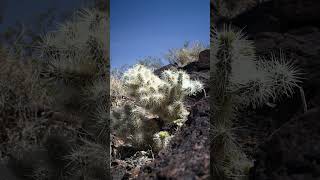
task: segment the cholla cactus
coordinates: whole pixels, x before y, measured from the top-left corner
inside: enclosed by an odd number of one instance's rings
[[[163,149],[167,147],[172,137],[173,136],[168,133],[170,132],[165,131],[161,131],[155,134],[154,135],[153,140],[155,143],[155,147],[158,149]]]
[[[111,118],[113,126],[112,127],[117,135],[126,139],[139,148],[147,148],[151,146],[155,150],[159,150],[166,146],[171,138],[171,135],[165,131],[161,131],[161,121],[165,124],[174,124],[181,126],[186,120],[189,113],[183,103],[185,96],[189,95],[193,95],[203,89],[203,86],[201,82],[190,79],[189,75],[182,71],[174,71],[168,70],[163,72],[160,78],[153,73],[153,71],[140,64],[138,64],[126,71],[123,76],[123,82],[128,95],[132,102],[120,107],[116,107],[112,108]]]
[[[68,166],[72,170],[70,170],[74,175],[86,178],[108,179],[108,169],[107,169],[110,157],[107,150],[108,147],[106,147],[103,145],[99,143],[92,142],[84,139],[82,139],[83,144],[82,146],[78,148],[73,150],[70,155],[66,156],[66,157],[70,162]]]
[[[86,94],[86,90],[91,88],[98,90],[96,84],[92,84],[93,81],[101,84],[100,78],[104,81],[107,76],[107,70],[109,45],[106,38],[106,34],[108,31],[108,25],[107,16],[100,12],[93,10],[82,10],[77,13],[71,21],[61,25],[57,31],[50,33],[43,37],[40,47],[40,54],[45,62],[45,67],[42,73],[43,76],[49,80],[56,96],[58,109],[73,109],[78,111],[79,109],[78,105],[84,102],[87,97],[82,95]]]
[[[58,110],[69,110],[82,114],[83,108],[85,108],[88,116],[90,116],[103,108],[107,102],[108,93],[108,83],[107,79],[108,69],[109,45],[106,36],[108,29],[108,18],[106,14],[95,10],[81,10],[75,14],[72,21],[61,24],[57,31],[48,34],[44,37],[41,45],[40,54],[45,62],[42,74],[48,81],[57,100],[56,105]]]
[[[214,165],[217,167],[216,176],[221,177],[225,177],[237,179],[242,175],[244,175],[248,168],[241,165],[245,164],[250,165],[250,163],[245,155],[236,144],[233,132],[233,121],[239,109],[251,105],[254,107],[260,106],[270,101],[274,101],[284,95],[289,96],[293,94],[293,89],[298,87],[300,73],[291,63],[287,62],[282,52],[279,58],[272,54],[270,61],[262,58],[257,60],[254,48],[253,43],[244,36],[241,31],[235,31],[229,26],[225,26],[223,30],[219,31],[215,29],[212,32],[212,60],[211,64],[212,72],[212,81],[214,104],[215,109],[213,126],[212,130],[213,136],[213,155]]]
[[[116,135],[132,145],[137,149],[143,150],[148,148],[153,147],[153,140],[152,138],[154,134],[158,132],[160,128],[156,121],[152,118],[154,117],[143,108],[138,106],[133,103],[128,103],[128,102],[122,106],[118,107],[113,107],[111,110],[111,128]]]
[[[253,105],[254,107],[262,105],[270,100],[274,101],[284,95],[289,97],[293,94],[294,88],[299,87],[301,72],[295,68],[293,64],[286,60],[284,54],[280,51],[279,57],[272,53],[270,59],[256,57],[253,43],[244,36],[241,31],[236,32],[229,27],[225,27],[223,31],[214,31],[213,40],[212,54],[214,58],[213,65],[215,75],[214,77],[215,94],[221,98],[223,92],[237,97],[237,103],[240,105]]]
[[[118,78],[111,75],[110,78],[110,87],[111,105],[112,106],[114,107],[119,106],[123,103],[124,99],[122,98],[126,97],[126,92],[124,88],[123,82]]]
[[[135,98],[138,104],[152,113],[157,115],[166,122],[174,122],[181,126],[185,120],[189,113],[186,109],[183,103],[185,96],[189,95],[193,95],[203,89],[203,86],[201,82],[192,80],[190,79],[189,75],[182,71],[175,71],[167,70],[162,73],[161,79],[157,76],[149,69],[146,68],[142,65],[137,65],[127,71],[124,75],[124,83],[128,90],[129,94]]]
[[[92,168],[95,164],[97,158],[101,158],[102,154],[107,158],[108,156],[109,129],[108,125],[109,121],[108,105],[109,101],[109,91],[108,87],[109,79],[109,44],[108,39],[109,23],[108,25],[109,18],[107,14],[94,10],[80,10],[73,16],[72,20],[59,26],[58,30],[47,34],[44,36],[40,45],[40,56],[44,62],[42,76],[46,81],[52,94],[55,98],[55,108],[60,111],[64,111],[77,114],[82,120],[83,129],[88,133],[90,140],[84,139],[85,143],[81,144],[70,157],[73,161],[81,164],[81,171],[84,167],[86,170],[82,176],[85,177],[91,176],[90,172],[94,171]],[[107,160],[102,164],[98,164],[107,172],[106,168],[108,167]],[[84,165],[79,161],[84,158],[86,161]],[[88,153],[89,151],[98,153]],[[79,166],[75,166],[76,170]],[[106,159],[100,159],[101,161]]]

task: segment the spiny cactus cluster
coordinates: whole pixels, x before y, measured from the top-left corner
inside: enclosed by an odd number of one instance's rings
[[[152,70],[149,69],[142,65],[138,64],[126,71],[123,77],[123,82],[129,96],[133,98],[133,103],[127,105],[118,109],[114,109],[112,113],[112,118],[115,132],[123,137],[127,138],[131,136],[137,144],[141,144],[154,146],[156,140],[158,145],[167,144],[165,139],[167,139],[171,136],[166,132],[160,132],[161,128],[161,121],[165,124],[174,124],[181,126],[186,120],[189,113],[184,104],[184,98],[189,95],[194,95],[203,89],[203,86],[201,82],[195,80],[191,80],[188,74],[181,70],[177,71],[167,70],[161,73],[161,78],[155,75]],[[125,129],[132,129],[132,131],[128,131],[124,134],[117,127],[126,127]]]
[[[106,15],[97,11],[91,10],[83,10],[78,12],[77,12],[72,21],[62,24],[57,31],[48,33],[44,36],[40,45],[40,54],[45,63],[45,67],[42,73],[43,76],[50,82],[58,100],[58,106],[65,108],[73,106],[70,105],[83,104],[80,100],[85,100],[93,94],[91,93],[102,94],[105,92],[89,92],[92,91],[105,91],[106,88],[99,88],[107,76],[107,65],[109,46],[106,36],[106,32],[108,32],[108,24]],[[62,102],[66,106],[60,106]],[[78,97],[74,95],[78,93]]]
[[[107,179],[109,164],[109,126],[108,128],[109,115],[108,111],[109,105],[109,91],[108,87],[109,79],[109,39],[108,35],[109,29],[109,18],[107,14],[93,9],[78,10],[71,20],[60,25],[57,30],[46,34],[42,39],[39,46],[40,64],[40,77],[42,81],[46,85],[49,95],[53,97],[52,109],[55,111],[61,111],[67,114],[76,114],[81,122],[84,133],[83,137],[79,137],[80,141],[75,146],[73,151],[70,151],[61,158],[68,161],[60,174],[58,179],[76,177],[98,179]],[[39,177],[48,178],[53,176],[48,169],[36,169],[34,172],[35,177]]]
[[[28,62],[23,62],[13,58],[7,55],[3,51],[4,54],[2,58],[0,57],[0,113],[10,112],[6,110],[11,109],[15,114],[20,110],[26,110],[31,111],[38,108],[43,108],[49,104],[49,98],[45,95],[47,95],[42,83],[40,83],[39,78],[39,73],[36,68],[38,68],[36,63],[30,59],[28,59]],[[4,117],[10,117],[10,115],[3,114]]]
[[[40,141],[38,134],[44,131],[43,121],[45,123],[45,118],[41,115],[50,104],[51,99],[48,95],[43,83],[40,82],[39,77],[38,67],[34,60],[28,59],[25,61],[18,60],[8,54],[8,51],[4,49],[0,49],[0,121],[1,125],[0,130],[0,155],[3,152],[12,152],[19,149],[28,149]]]
[[[158,149],[162,149],[163,147],[167,147],[169,143],[173,136],[172,136],[166,131],[160,131],[153,135],[153,139],[155,148]]]
[[[128,70],[124,75],[124,82],[128,90],[129,94],[135,98],[138,104],[146,109],[152,113],[157,115],[163,120],[167,122],[174,122],[180,124],[184,122],[189,113],[184,106],[183,102],[184,98],[188,95],[193,95],[202,90],[203,86],[199,81],[195,81],[190,79],[189,75],[182,71],[175,71],[167,70],[162,73],[161,79],[157,76],[150,70],[141,65],[138,65],[133,68]]]
[[[143,109],[137,106],[133,103],[125,103],[124,105],[119,107],[115,107],[111,109],[111,132],[116,134],[119,137],[130,143],[137,149],[145,149],[149,148],[153,145],[152,138],[153,134],[160,128],[156,122],[147,118],[152,116]]]
[[[212,85],[213,89],[212,93],[214,101],[214,112],[212,125],[213,141],[213,163],[216,168],[215,175],[221,178],[226,178],[240,179],[245,175],[250,167],[250,162],[237,144],[234,132],[234,121],[239,110],[249,106],[255,107],[263,105],[270,101],[274,101],[280,98],[284,95],[289,96],[293,94],[295,88],[299,87],[300,79],[300,73],[291,62],[286,61],[285,56],[281,52],[279,57],[273,54],[270,59],[256,57],[253,43],[240,31],[233,30],[231,26],[225,26],[222,30],[212,29],[211,68]]]

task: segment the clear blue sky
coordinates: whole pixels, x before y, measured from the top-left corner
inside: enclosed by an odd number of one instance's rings
[[[124,64],[133,64],[139,58],[147,56],[154,56],[162,58],[169,48],[181,47],[186,40],[192,41],[197,40],[209,44],[209,0],[110,0],[111,18],[111,65],[119,67]],[[75,8],[84,7],[93,0],[31,0],[0,0],[0,4],[3,17],[3,21],[0,25],[0,33],[4,31],[8,26],[14,25],[17,20],[22,22],[28,27],[33,27],[33,21],[37,21],[36,17],[41,13],[45,13],[50,8],[55,8],[59,10],[58,13],[60,15],[64,12],[72,12]]]
[[[132,64],[139,58],[147,56],[154,56],[162,58],[164,53],[170,48],[182,47],[184,42],[188,40],[193,41],[198,40],[208,45],[209,43],[210,9],[209,0],[111,0],[111,23],[110,21],[111,32],[110,36],[111,40],[111,67],[119,67],[125,64]]]

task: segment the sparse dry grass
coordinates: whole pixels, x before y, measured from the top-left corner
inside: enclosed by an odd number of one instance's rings
[[[205,45],[200,42],[194,42],[190,44],[189,42],[186,42],[182,48],[171,48],[167,54],[165,54],[165,58],[172,64],[176,64],[181,67],[182,67],[192,62],[197,61],[198,61],[199,55],[199,53],[205,49]]]
[[[20,61],[13,58],[9,57],[5,51],[1,49],[0,62],[0,121],[1,125],[0,132],[0,141],[1,147],[0,151],[11,151],[30,148],[34,145],[39,144],[41,140],[40,133],[44,128],[43,124],[46,120],[42,117],[42,114],[49,105],[51,101],[39,78],[38,67],[32,60]]]

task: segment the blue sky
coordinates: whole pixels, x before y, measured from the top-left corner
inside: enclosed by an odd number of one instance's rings
[[[110,0],[111,18],[110,26],[111,28],[111,63],[112,67],[119,67],[125,64],[132,64],[138,59],[147,56],[154,56],[162,58],[169,48],[181,47],[186,40],[193,41],[198,40],[209,45],[209,0]],[[33,27],[34,20],[36,21],[39,14],[47,12],[48,9],[53,8],[58,10],[57,14],[61,15],[65,12],[71,12],[80,7],[86,7],[91,0],[0,0],[0,9],[3,16],[3,21],[0,25],[0,33],[8,27],[14,25],[17,20],[24,23],[28,27]]]
[[[185,41],[193,41],[198,40],[206,44],[209,44],[209,35],[210,17],[209,0],[111,0],[111,13],[111,18],[110,22],[111,32],[110,36],[111,40],[111,67],[119,67],[125,64],[133,64],[138,59],[147,56],[154,56],[162,58],[164,53],[170,48],[182,47]]]

